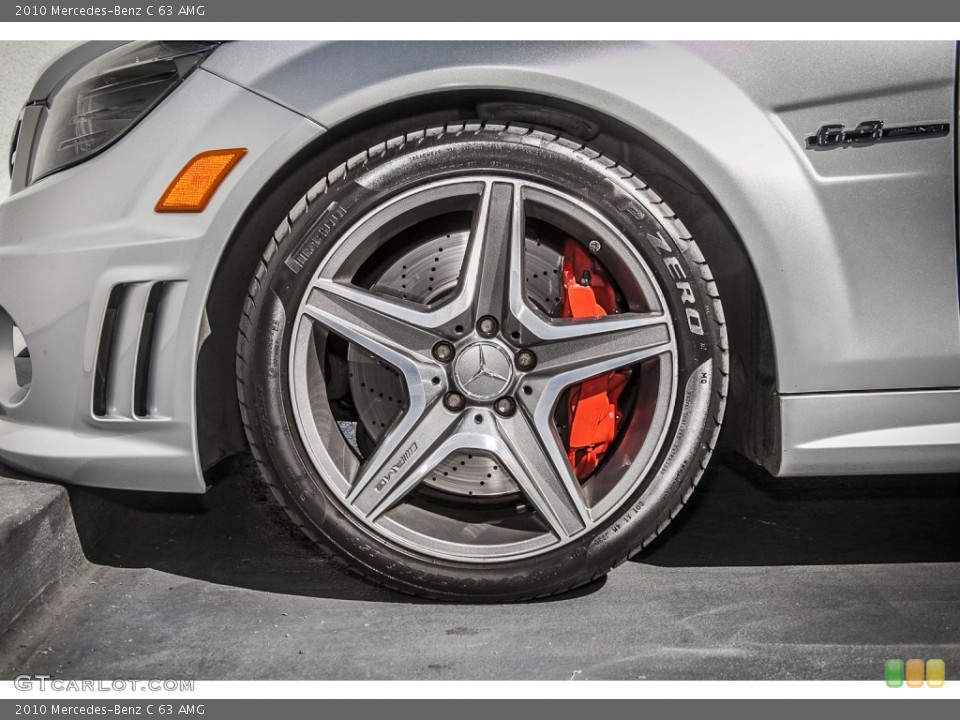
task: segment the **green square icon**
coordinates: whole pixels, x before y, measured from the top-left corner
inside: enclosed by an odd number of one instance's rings
[[[904,682],[904,661],[897,659],[888,659],[885,664],[885,677],[886,683],[889,687],[893,688],[902,686]]]

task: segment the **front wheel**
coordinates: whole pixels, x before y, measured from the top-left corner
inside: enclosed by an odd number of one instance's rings
[[[366,577],[409,593],[447,599],[514,600],[562,592],[601,576],[654,539],[689,497],[715,445],[726,399],[727,347],[721,306],[708,266],[678,218],[644,182],[611,160],[574,141],[521,127],[470,123],[434,128],[391,138],[329,171],[289,212],[268,244],[249,292],[239,335],[238,376],[243,422],[263,476],[294,520]]]

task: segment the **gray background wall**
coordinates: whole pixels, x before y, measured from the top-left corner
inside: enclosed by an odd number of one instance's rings
[[[14,126],[21,108],[35,80],[48,63],[76,43],[69,41],[1,41],[0,46],[0,131],[0,146],[3,170],[0,174],[0,198],[6,198],[9,189],[8,152]]]

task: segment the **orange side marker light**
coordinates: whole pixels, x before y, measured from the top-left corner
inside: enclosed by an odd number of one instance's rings
[[[203,211],[222,182],[247,152],[245,148],[206,151],[197,155],[187,162],[162,195],[155,208],[156,212],[198,213]]]

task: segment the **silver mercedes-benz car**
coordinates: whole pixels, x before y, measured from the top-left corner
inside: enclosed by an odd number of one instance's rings
[[[360,43],[178,42],[84,43],[60,58],[39,78],[22,111],[10,154],[12,193],[0,208],[0,461],[38,476],[89,486],[202,494],[206,470],[229,455],[251,451],[263,478],[296,524],[358,572],[386,586],[438,599],[513,600],[559,593],[601,576],[654,540],[689,499],[719,439],[776,475],[960,472],[960,304],[957,257],[957,45],[953,43]]]

